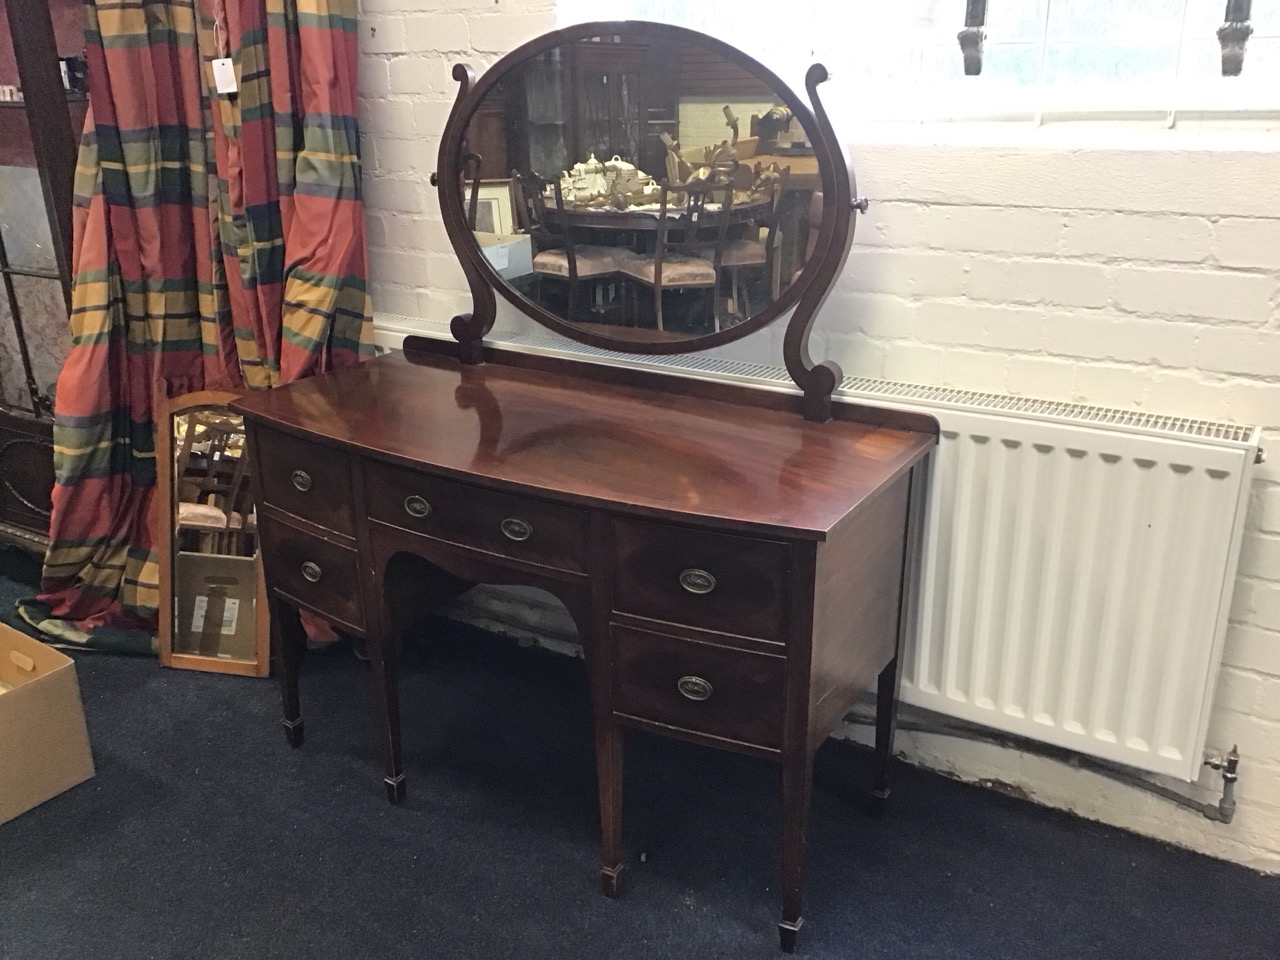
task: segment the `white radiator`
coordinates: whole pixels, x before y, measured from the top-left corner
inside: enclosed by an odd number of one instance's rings
[[[1257,429],[975,394],[876,385],[879,396],[901,391],[950,398],[945,405],[909,403],[939,417],[943,433],[931,463],[919,601],[903,668],[902,702],[1141,769],[1194,780],[1198,775],[1234,581],[1250,477],[1258,442]]]
[[[1199,771],[1234,582],[1250,479],[1260,434],[1257,428],[867,379],[847,378],[837,395],[876,405],[913,409],[938,417],[942,428],[939,448],[931,458],[921,582],[903,668],[903,701],[923,708],[1144,770],[1195,780]],[[573,344],[543,331],[504,331],[499,338],[514,349],[794,390],[783,368],[698,354],[656,358]],[[382,318],[390,346],[399,332],[449,337],[447,325]]]

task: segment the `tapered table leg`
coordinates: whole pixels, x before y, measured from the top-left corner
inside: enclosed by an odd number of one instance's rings
[[[800,929],[803,923],[802,908],[804,878],[812,794],[813,752],[806,751],[804,757],[785,760],[782,770],[783,833],[783,896],[782,919],[779,924],[780,946],[788,954],[794,951]]]
[[[883,814],[891,789],[891,768],[893,761],[893,743],[895,735],[901,660],[900,654],[890,662],[879,675],[877,687],[876,728],[874,763],[874,774],[871,807],[872,815],[877,817]]]
[[[303,744],[305,736],[304,723],[301,715],[298,685],[298,675],[301,662],[305,652],[305,636],[297,610],[273,595],[269,601],[271,627],[272,651],[283,702],[283,720],[287,744],[296,748]]]
[[[610,722],[597,720],[595,732],[602,844],[601,863],[601,890],[604,895],[613,898],[620,896],[624,869],[621,838],[623,771],[623,730]]]
[[[394,804],[403,803],[406,793],[402,753],[398,693],[398,673],[399,643],[370,636],[366,642],[371,668],[374,700],[384,761],[386,791],[389,801]]]

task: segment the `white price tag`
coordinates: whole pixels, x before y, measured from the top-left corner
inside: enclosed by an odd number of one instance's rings
[[[191,633],[200,633],[203,629],[205,616],[208,603],[208,596],[201,595],[195,599],[192,618],[191,629]]]
[[[240,600],[235,598],[225,598],[224,603],[219,633],[226,636],[234,636],[237,627]],[[196,597],[193,608],[191,628],[192,633],[203,633],[208,607],[209,597],[205,595]]]
[[[212,66],[216,91],[221,94],[234,94],[238,92],[238,85],[233,62],[231,58],[219,58],[212,61]]]
[[[233,598],[229,598],[225,600],[221,632],[225,636],[233,636],[236,630],[240,600]]]

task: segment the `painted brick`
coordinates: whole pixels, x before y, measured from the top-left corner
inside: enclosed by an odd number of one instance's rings
[[[1146,378],[1148,388],[1146,409],[1163,414],[1208,419],[1230,419],[1229,393],[1222,388],[1221,384],[1213,382],[1193,371],[1167,370],[1152,371]]]
[[[927,236],[926,227],[926,208],[918,204],[891,202],[872,202],[866,214],[858,216],[855,223],[854,245],[899,248],[924,245]]]
[[[409,101],[388,99],[361,100],[362,113],[360,120],[363,129],[371,135],[381,139],[401,139],[413,136],[413,106]]]
[[[1280,270],[1280,219],[1259,219],[1227,218],[1214,223],[1214,258],[1223,266]]]
[[[420,213],[422,209],[419,185],[416,181],[381,178],[370,179],[366,178],[364,182],[364,194],[370,208],[376,211],[413,213]]]
[[[1107,304],[1109,297],[1107,272],[1101,265],[1055,260],[996,259],[988,257],[975,257],[971,263],[967,293],[972,298],[1000,303],[1045,304],[1082,307],[1101,307]]]
[[[912,383],[929,384],[941,382],[943,365],[947,352],[943,347],[915,342],[896,341],[886,346],[884,365],[884,377],[889,380]]]
[[[409,316],[415,315],[417,306],[417,294],[413,288],[391,283],[374,281],[371,285],[371,298],[374,310],[381,313]]]
[[[1241,711],[1266,721],[1280,721],[1280,679],[1230,666],[1223,666],[1219,674],[1217,695],[1222,702],[1229,703]]]
[[[368,247],[387,247],[386,216],[378,213],[366,213],[365,222],[365,232]]]
[[[386,138],[379,143],[377,149],[378,168],[381,175],[396,177],[414,176],[417,180],[424,180],[435,166],[435,156],[424,151],[419,140]]]
[[[1065,256],[1104,259],[1199,263],[1208,257],[1212,243],[1211,225],[1206,217],[1151,215],[1091,210],[1073,212],[1067,216],[1063,233],[1061,251]]]
[[[413,16],[405,18],[404,27],[406,39],[406,50],[417,52],[465,52],[471,49],[470,29],[467,18],[459,15],[436,14],[429,16]]]
[[[1259,330],[1239,327],[1205,329],[1200,336],[1196,348],[1196,366],[1205,371],[1269,377],[1280,373],[1280,330]]]
[[[851,293],[839,290],[830,297],[823,312],[824,322],[815,329],[829,329],[833,331],[855,329],[870,338],[893,339],[909,336],[918,304],[907,298],[888,295]]]
[[[987,206],[953,206],[936,205],[928,207],[924,237],[929,247],[947,250],[979,251],[1022,255],[1051,254],[1056,252],[1062,230],[1063,214],[1059,211],[1030,208]]]
[[[1275,278],[1262,275],[1205,270],[1123,267],[1114,269],[1113,277],[1115,304],[1123,310],[1146,315],[1195,317],[1245,323],[1265,323],[1271,314],[1271,300],[1280,285]]]
[[[1107,210],[1122,212],[1250,217],[1280,217],[1280,179],[1275,176],[1274,139],[1265,150],[1194,149],[1196,135],[1165,131],[1150,141],[1151,149],[1115,149],[1104,143],[1078,143],[1054,149],[996,145],[895,143],[858,144],[858,180],[868,194],[881,199],[957,205]],[[1248,184],[1248,189],[1231,189],[1237,184]]]
[[[1269,580],[1280,581],[1280,538],[1263,534],[1248,534],[1243,538],[1239,562],[1239,575]]]
[[[1280,632],[1237,624],[1232,624],[1228,631],[1224,648],[1223,663],[1280,678]]]
[[[390,93],[389,63],[387,59],[377,56],[366,55],[359,58],[357,63],[358,73],[358,88],[361,97],[373,99],[387,97]]]
[[[424,94],[432,92],[431,73],[437,62],[415,55],[407,55],[391,60],[389,67],[391,93],[401,95]],[[407,129],[412,132],[412,126]]]
[[[970,260],[969,255],[947,252],[917,252],[909,255],[909,266],[911,278],[911,290],[915,295],[927,297],[950,297],[963,295],[967,285]]]
[[[1266,720],[1233,710],[1215,709],[1212,713],[1206,742],[1222,750],[1228,749],[1233,745],[1239,746],[1243,756],[1274,764],[1280,763],[1280,723]]]
[[[534,37],[556,27],[554,11],[537,13],[489,15],[476,16],[471,22],[471,43],[476,51],[504,54]]]
[[[420,136],[435,137],[441,137],[453,105],[453,101],[433,100],[423,100],[414,103],[413,107],[414,125]]]
[[[1012,394],[1040,399],[1068,401],[1077,395],[1075,384],[1077,364],[1052,357],[1016,356],[1010,358],[1008,369],[1008,390]]]
[[[462,291],[469,289],[464,273],[456,257],[450,247],[450,254],[432,254],[428,256],[429,268],[428,275],[433,286],[443,290]]]
[[[1259,529],[1270,532],[1280,532],[1280,485],[1270,484],[1259,490],[1257,497],[1258,509],[1254,514]]]
[[[941,379],[943,385],[972,390],[1002,392],[1006,381],[1009,357],[1001,353],[954,349],[947,352]]]
[[[1219,384],[1225,400],[1225,418],[1233,422],[1280,430],[1280,404],[1276,404],[1277,388],[1273,381],[1248,378],[1219,377],[1213,380]],[[1272,442],[1270,449],[1275,450],[1280,449],[1280,443]]]
[[[1280,584],[1268,581],[1259,581],[1254,586],[1252,593],[1252,609],[1249,615],[1247,622],[1253,625],[1265,627],[1273,627],[1280,624]],[[1280,695],[1280,688],[1277,688],[1277,694]],[[1276,709],[1280,709],[1279,703]]]
[[[911,262],[909,254],[902,251],[873,248],[862,248],[854,247],[851,251],[839,282],[839,290],[847,292],[882,293],[904,295],[910,293],[911,279]]]
[[[432,233],[426,217],[392,214],[382,217],[382,228],[385,239],[384,245],[390,248],[421,252],[429,248],[426,238]]]
[[[1078,367],[1075,381],[1077,401],[1093,404],[1131,409],[1141,405],[1146,393],[1146,385],[1139,371],[1135,367],[1094,362]]]
[[[428,274],[429,257],[421,253],[378,249],[371,249],[369,255],[370,273],[376,280],[408,286],[422,283]]]
[[[1048,318],[1044,347],[1048,352],[1064,356],[1176,367],[1191,366],[1197,341],[1206,328],[1202,325],[1164,320],[1150,320],[1130,315],[1106,313],[1080,313],[1070,315],[1058,310]]]
[[[883,343],[872,341],[857,333],[847,333],[831,332],[828,338],[828,344],[825,356],[837,363],[844,375],[854,377],[883,378],[886,347]],[[815,351],[818,356],[824,355]]]
[[[978,304],[966,301],[930,301],[920,305],[912,331],[916,340],[926,343],[972,345],[984,345],[988,309],[999,309],[986,304]]]
[[[382,17],[374,21],[360,24],[359,35],[359,52],[367,54],[401,54],[407,49],[405,39],[405,28],[403,19],[398,17]]]

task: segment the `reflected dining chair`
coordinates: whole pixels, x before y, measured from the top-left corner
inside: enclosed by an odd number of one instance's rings
[[[724,241],[721,253],[721,266],[730,275],[730,290],[735,311],[743,318],[749,317],[755,312],[750,297],[750,277],[744,282],[743,272],[759,275],[764,281],[763,286],[767,293],[766,306],[778,299],[781,287],[779,251],[783,241],[781,226],[782,199],[787,189],[790,167],[780,168],[775,176],[768,179],[763,187],[766,201],[763,213],[755,219],[753,232],[746,237]],[[713,252],[710,245],[704,245],[699,250],[705,257]],[[757,166],[756,179],[758,184],[761,171]]]
[[[520,205],[532,216],[529,231],[536,247],[531,266],[538,283],[537,297],[539,304],[545,307],[541,289],[543,280],[549,278],[568,283],[566,319],[573,321],[577,319],[580,284],[591,284],[592,304],[604,305],[606,282],[618,273],[618,248],[576,242],[570,213],[566,209],[560,184],[554,180],[550,182],[555,204],[552,208],[546,202],[544,181],[532,174],[522,174],[512,171],[512,179],[522,200]]]
[[[634,284],[651,288],[656,328],[664,331],[663,292],[673,290],[707,290],[711,296],[711,314],[715,330],[720,330],[719,277],[728,224],[732,214],[733,191],[731,181],[697,186],[675,186],[665,183],[660,188],[658,219],[653,252],[644,254],[630,253],[620,261],[619,268],[624,277],[632,281],[633,317],[635,310]]]

